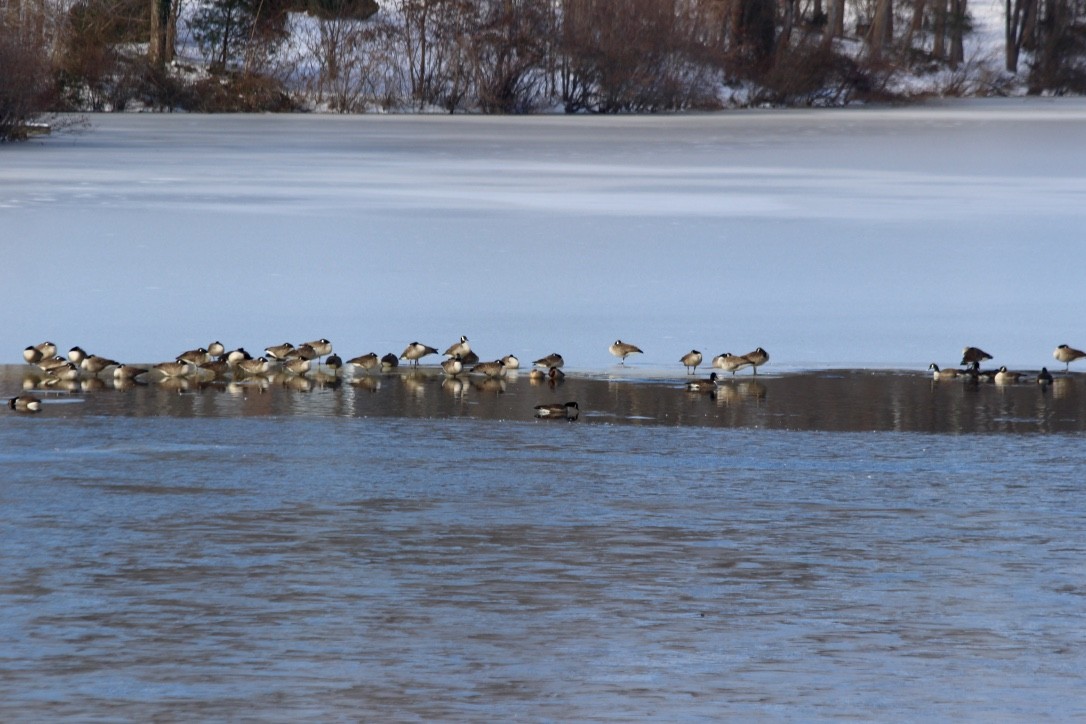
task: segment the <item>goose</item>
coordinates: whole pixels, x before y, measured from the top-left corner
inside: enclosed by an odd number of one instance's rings
[[[226,353],[225,347],[221,342],[216,340],[210,343],[206,348],[209,355],[216,358],[223,357]]]
[[[940,369],[938,365],[934,362],[930,364],[928,369],[932,372],[932,378],[935,380],[949,380],[957,378],[964,373],[955,368],[945,369]]]
[[[615,339],[617,340],[609,346],[609,351],[611,355],[620,358],[622,364],[624,364],[625,358],[629,355],[635,353],[644,353],[641,349],[635,345],[623,342],[619,339]]]
[[[519,369],[520,365],[519,359],[513,354],[509,354],[502,358],[501,360],[506,369],[514,370]]]
[[[35,346],[41,353],[42,357],[51,357],[57,355],[57,345],[49,341],[45,341]]]
[[[534,407],[536,418],[555,419],[576,420],[579,415],[579,405],[574,400],[563,404],[542,404]]]
[[[477,353],[473,350],[469,350],[469,351],[461,356],[463,364],[474,364],[479,363],[480,359]]]
[[[470,345],[467,336],[461,336],[458,342],[451,345],[445,350],[444,355],[451,357],[455,357],[457,355],[465,355],[471,351]]]
[[[763,348],[759,347],[753,351],[742,356],[748,360],[753,368],[753,373],[757,375],[757,368],[767,362],[769,358],[769,355]]]
[[[696,350],[692,350],[680,358],[680,362],[687,368],[687,374],[694,374],[698,365],[700,365],[703,359],[703,354]]]
[[[963,348],[963,355],[960,365],[968,365],[982,362],[986,360],[993,359],[991,355],[976,347],[970,347]]]
[[[176,361],[186,362],[194,366],[200,366],[211,360],[211,356],[206,348],[200,347],[199,348],[188,350],[179,354],[175,357]]]
[[[88,355],[80,346],[74,346],[67,353],[67,357],[70,362],[79,365]]]
[[[324,338],[311,341],[305,343],[300,347],[308,347],[314,350],[317,359],[319,360],[324,357],[331,354],[333,350],[332,342]]]
[[[380,361],[381,370],[387,373],[398,366],[398,358],[391,352],[383,356]]]
[[[479,373],[492,378],[501,377],[504,373],[504,366],[501,360],[496,360],[488,362],[483,362],[471,367],[470,372],[475,373]]]
[[[287,354],[295,347],[290,342],[284,342],[284,343],[267,347],[264,351],[267,358],[271,360],[280,361],[284,360]]]
[[[125,364],[120,364],[113,371],[114,380],[121,380],[130,381],[148,372],[148,369],[133,366]]]
[[[343,366],[343,362],[340,356],[336,354],[330,354],[325,361],[325,365],[331,370],[333,375],[337,374],[339,370]]]
[[[718,376],[716,372],[712,372],[708,379],[691,381],[687,383],[687,390],[694,392],[712,392],[717,389],[718,381]]]
[[[978,362],[974,362],[962,373],[967,376],[974,382],[993,382],[995,375],[999,372],[996,370],[981,370]]]
[[[534,383],[538,383],[547,379],[547,372],[541,369],[537,368],[533,368],[529,373],[529,380]]]
[[[8,407],[19,412],[40,412],[42,407],[41,401],[38,397],[31,395],[22,395],[11,398],[8,402]]]
[[[23,351],[24,361],[29,364],[38,364],[45,356],[37,346],[28,346]]]
[[[228,362],[235,365],[241,361],[244,360],[252,359],[251,354],[241,347],[238,348],[226,354],[226,358]]]
[[[284,356],[282,361],[297,360],[297,359],[309,361],[318,358],[317,350],[308,343],[304,343],[288,351]]]
[[[64,381],[69,381],[78,379],[80,375],[79,367],[75,363],[68,362],[64,364],[50,369],[47,374],[57,380]]]
[[[734,355],[729,352],[726,352],[713,358],[711,365],[726,372],[730,372],[734,375],[736,371],[752,364],[751,360],[745,356],[739,355]]]
[[[153,365],[153,369],[157,371],[167,378],[173,378],[184,377],[192,373],[193,366],[187,362],[176,360]]]
[[[1054,350],[1053,355],[1057,361],[1065,363],[1065,371],[1069,371],[1069,364],[1074,361],[1086,357],[1086,352],[1073,348],[1066,344],[1061,344]]]
[[[452,377],[459,375],[463,369],[463,365],[460,353],[456,353],[453,357],[442,362],[441,367],[445,375]]]
[[[547,378],[552,382],[560,381],[564,379],[566,375],[560,368],[554,367],[550,367],[547,372]]]
[[[1000,385],[1014,384],[1022,380],[1025,374],[1021,373],[1008,371],[1007,366],[1001,366],[994,376],[994,380],[995,384]]]
[[[347,361],[347,364],[361,371],[367,371],[375,368],[379,365],[379,360],[376,354],[371,352],[363,355],[357,356]]]
[[[1053,377],[1046,367],[1042,367],[1042,370],[1038,374],[1037,379],[1037,383],[1044,387],[1045,387],[1053,383]]]
[[[268,373],[271,367],[270,361],[265,357],[262,356],[257,358],[239,361],[236,368],[243,374],[258,376],[263,375]]]
[[[81,361],[80,366],[85,372],[92,375],[96,375],[109,367],[120,364],[114,360],[94,355],[89,355]]]
[[[301,357],[294,357],[287,360],[283,363],[283,368],[288,372],[295,375],[303,376],[312,368],[312,360]]]
[[[564,366],[564,359],[559,353],[552,353],[545,357],[535,360],[532,364],[544,369],[548,369],[553,367],[560,368]]]
[[[63,366],[70,363],[65,358],[55,355],[51,356],[45,357],[37,362],[38,367],[45,372],[48,372],[52,369]]]
[[[406,359],[417,367],[421,358],[431,354],[437,354],[437,349],[416,341],[409,344],[400,355],[400,359]]]

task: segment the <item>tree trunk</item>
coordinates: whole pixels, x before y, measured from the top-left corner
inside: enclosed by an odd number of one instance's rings
[[[964,44],[963,39],[967,7],[967,0],[950,0],[951,16],[951,32],[950,65],[955,68],[964,61]]]
[[[876,5],[875,14],[868,35],[868,49],[872,56],[877,57],[881,55],[884,48],[892,37],[892,0],[878,0]]]
[[[170,60],[170,44],[168,40],[172,14],[171,9],[171,0],[151,0],[150,36],[149,38],[148,59],[152,66],[161,67]]]
[[[947,0],[935,0],[933,7],[934,22],[933,33],[933,45],[932,54],[934,58],[942,60],[946,57],[945,42],[947,11],[946,13]]]

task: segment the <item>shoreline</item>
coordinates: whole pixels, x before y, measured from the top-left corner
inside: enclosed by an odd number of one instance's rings
[[[534,406],[578,401],[580,424],[639,425],[824,432],[913,432],[943,434],[984,433],[1086,433],[1086,374],[1059,372],[1050,386],[1024,382],[1012,385],[932,380],[930,373],[911,370],[865,370],[829,369],[720,377],[718,386],[709,393],[687,391],[687,381],[707,379],[706,374],[653,376],[571,371],[558,382],[530,380],[527,368],[511,372],[502,380],[474,376],[446,378],[438,367],[400,368],[393,372],[335,378],[325,374],[300,377],[277,375],[235,382],[220,380],[169,380],[116,384],[113,379],[95,378],[42,387],[44,375],[27,365],[0,365],[0,393],[6,399],[29,392],[43,399],[43,411],[33,417],[143,416],[238,418],[243,417],[324,417],[442,419],[554,422],[535,420]]]

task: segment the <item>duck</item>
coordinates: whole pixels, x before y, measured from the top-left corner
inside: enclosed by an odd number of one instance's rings
[[[408,345],[400,355],[400,359],[406,359],[417,367],[420,359],[428,355],[437,353],[437,349],[415,341]]]
[[[629,354],[639,353],[643,354],[643,350],[633,344],[622,342],[619,338],[609,346],[609,354],[620,358],[621,364],[624,364],[625,359]]]
[[[519,359],[514,354],[510,354],[503,357],[501,360],[504,366],[508,370],[514,370],[519,369],[520,365]]]
[[[443,354],[451,358],[457,355],[465,355],[472,350],[471,349],[467,336],[461,336],[458,342],[450,345]]]
[[[1069,364],[1074,361],[1086,357],[1086,352],[1073,348],[1066,344],[1061,344],[1054,350],[1053,355],[1057,361],[1065,363],[1065,371],[1069,371]]]
[[[730,372],[734,375],[736,371],[752,364],[751,360],[742,355],[735,355],[729,352],[726,352],[713,358],[711,365],[726,372]]]
[[[357,356],[348,360],[347,364],[355,368],[364,372],[376,368],[379,364],[378,356],[372,352],[363,355]]]
[[[1014,384],[1020,382],[1025,375],[1021,373],[1008,371],[1007,366],[1001,366],[994,376],[993,381],[998,385]]]
[[[533,365],[544,369],[555,368],[560,368],[564,366],[564,358],[558,353],[551,353],[551,354],[534,361]]]
[[[687,368],[687,373],[692,374],[696,373],[696,369],[701,363],[703,359],[703,354],[696,350],[691,350],[691,352],[687,353],[680,358],[680,362]]]
[[[929,369],[932,373],[932,378],[935,380],[949,380],[957,378],[964,373],[955,368],[942,369],[934,362],[929,365],[928,371]]]
[[[712,372],[708,379],[700,380],[695,380],[688,382],[686,386],[689,391],[696,392],[712,392],[717,389],[718,381],[718,376],[716,372]]]
[[[763,348],[759,347],[753,351],[742,356],[748,360],[753,369],[753,373],[757,375],[757,368],[767,362],[769,358],[769,355]]]
[[[42,404],[40,399],[33,395],[22,395],[11,398],[7,403],[10,409],[20,412],[40,412],[42,408]]]
[[[959,365],[969,365],[975,363],[979,363],[987,360],[994,359],[991,355],[976,347],[969,346],[964,348],[962,360]]]
[[[571,401],[563,404],[541,404],[534,407],[536,418],[575,420],[579,417],[579,404],[575,401]]]
[[[441,365],[442,370],[446,376],[454,377],[460,374],[463,369],[463,363],[460,353],[456,353],[454,356],[442,362]]]
[[[492,378],[501,377],[504,373],[504,366],[501,360],[496,360],[488,362],[483,362],[471,367],[470,372],[475,373],[479,373]]]

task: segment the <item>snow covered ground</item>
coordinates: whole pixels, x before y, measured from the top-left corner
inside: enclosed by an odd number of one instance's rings
[[[611,370],[607,345],[619,336],[644,348],[631,373],[681,369],[677,358],[694,347],[710,355],[764,347],[773,355],[766,371],[828,366],[925,367],[931,361],[953,366],[965,345],[981,345],[1008,366],[1033,369],[1052,364],[1056,344],[1085,345],[1080,282],[1086,254],[1079,238],[1086,227],[1086,100],[951,101],[916,108],[738,112],[664,117],[220,116],[126,114],[95,116],[89,131],[0,149],[0,223],[5,261],[0,276],[0,362],[19,362],[22,348],[46,339],[127,361],[158,361],[215,339],[256,352],[273,343],[328,337],[341,354],[400,352],[412,339],[443,348],[465,334],[484,358],[515,353],[524,359],[560,351],[573,369]]]

